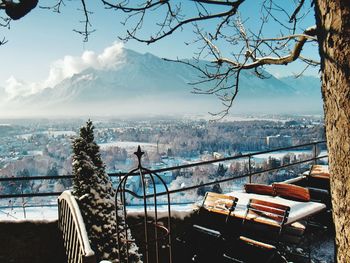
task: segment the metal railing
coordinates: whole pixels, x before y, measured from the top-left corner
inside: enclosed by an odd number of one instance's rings
[[[58,198],[58,219],[59,228],[62,234],[64,246],[66,253],[67,259],[67,263],[96,263],[95,254],[93,250],[91,249],[83,220],[77,203],[75,199],[71,194],[70,191],[64,191]]]
[[[318,156],[316,155],[321,146],[327,142],[325,141],[319,141],[315,142],[280,148],[257,152],[248,153],[229,157],[187,164],[160,169],[152,170],[153,173],[159,173],[207,165],[217,163],[237,160],[240,159],[248,159],[248,172],[242,175],[228,177],[223,179],[196,185],[186,187],[179,189],[170,190],[167,192],[161,192],[156,194],[158,196],[177,193],[212,185],[240,179],[247,178],[251,182],[254,175],[271,172],[309,162],[316,163],[317,161],[328,157],[328,155]],[[310,152],[312,156],[311,158],[294,162],[293,163],[283,164],[277,167],[269,168],[264,170],[254,171],[251,163],[254,157],[259,155],[283,151],[289,151],[299,149],[311,148]],[[63,175],[59,176],[42,176],[20,177],[12,177],[0,178],[0,183],[5,182],[14,182],[44,180],[53,180],[72,179],[74,175]],[[62,192],[55,192],[28,193],[8,194],[0,194],[0,199],[7,198],[38,197],[59,196]],[[118,177],[120,178],[126,175],[127,173],[118,172],[120,173],[108,173],[112,177]],[[148,195],[147,198],[154,196],[152,195]],[[136,173],[130,175],[138,175]]]

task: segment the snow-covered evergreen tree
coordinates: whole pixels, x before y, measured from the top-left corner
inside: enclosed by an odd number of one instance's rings
[[[73,141],[73,172],[74,176],[73,183],[73,194],[77,199],[86,227],[92,249],[95,251],[98,261],[105,259],[113,262],[117,262],[118,256],[116,228],[115,194],[110,177],[106,174],[104,165],[99,152],[99,147],[94,141],[94,135],[93,133],[94,127],[90,119],[84,127],[80,128],[80,136]],[[134,249],[132,262],[138,262],[140,259],[137,253],[137,249]]]

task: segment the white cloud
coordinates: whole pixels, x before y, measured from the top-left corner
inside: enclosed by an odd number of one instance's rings
[[[19,94],[28,95],[29,91],[29,90],[26,84],[22,81],[17,80],[14,76],[11,76],[6,82],[5,88],[5,92],[7,93],[9,97],[13,97]]]
[[[102,53],[97,54],[93,51],[85,51],[80,57],[76,57],[68,55],[61,59],[55,61],[51,64],[48,77],[44,80],[36,82],[28,83],[24,81],[16,79],[13,75],[6,82],[5,90],[9,97],[12,98],[19,95],[25,96],[36,93],[48,87],[53,87],[63,80],[72,76],[88,68],[101,69],[112,69],[116,67],[124,61],[123,56],[123,44],[116,42],[104,49]]]

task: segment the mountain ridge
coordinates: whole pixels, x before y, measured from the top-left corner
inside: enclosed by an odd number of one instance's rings
[[[113,68],[105,69],[97,69],[90,67],[62,81],[53,87],[43,89],[38,93],[27,96],[20,96],[13,99],[11,103],[23,105],[29,108],[35,108],[40,111],[66,109],[70,108],[73,113],[75,107],[85,108],[87,112],[97,113],[96,105],[108,105],[109,110],[119,107],[127,103],[132,103],[136,101],[145,103],[145,108],[158,105],[159,112],[163,112],[164,106],[171,112],[171,106],[177,112],[176,108],[183,107],[183,110],[191,111],[191,106],[198,104],[197,108],[192,110],[199,112],[208,112],[213,106],[213,112],[220,108],[220,104],[215,96],[203,96],[191,94],[192,86],[187,83],[198,81],[198,71],[182,63],[170,62],[149,53],[141,54],[133,50],[123,49],[122,61]],[[293,79],[289,77],[278,79],[265,71],[263,75],[269,75],[267,79],[261,79],[254,75],[252,71],[242,71],[240,77],[240,89],[233,110],[244,112],[259,107],[261,111],[291,111],[295,104],[295,110],[300,112],[319,111],[322,105],[320,89],[317,85],[317,78],[309,77],[302,77],[298,79]],[[207,82],[200,86],[206,90],[211,87]],[[146,112],[141,107],[141,112]],[[157,112],[156,108],[152,111]]]

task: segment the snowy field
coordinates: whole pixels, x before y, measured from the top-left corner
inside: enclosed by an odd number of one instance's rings
[[[34,135],[39,134],[43,134],[51,137],[66,136],[71,136],[69,137],[75,136],[77,135],[75,131],[43,131],[45,132],[32,133],[19,135],[18,137],[24,139],[28,139]]]
[[[140,147],[148,149],[150,148],[154,148],[154,149],[158,146],[154,143],[135,142],[127,141],[114,141],[116,142],[103,143],[99,144],[100,148],[103,149],[107,149],[113,147],[117,147],[121,148],[130,149],[136,150],[138,146],[142,146]]]
[[[25,208],[25,215],[22,207],[14,208],[0,208],[0,220],[21,220],[25,219],[32,220],[53,220],[58,219],[58,213],[57,206],[42,206],[38,207],[29,207]],[[172,205],[171,208],[173,217],[178,218],[183,218],[191,214],[195,204],[191,203],[189,204],[180,204]],[[127,208],[128,214],[136,216],[142,214],[144,210],[142,206],[132,206]],[[156,208],[160,214],[160,218],[163,213],[165,217],[168,207],[165,205],[161,205]],[[149,206],[148,211],[151,211],[150,214],[151,215],[154,208],[153,206]]]
[[[313,154],[312,150],[301,150],[299,151],[280,151],[269,153],[254,155],[253,159],[257,160],[257,161],[261,160],[265,160],[269,158],[270,157],[276,159],[280,159],[280,160],[287,154],[292,154],[298,157],[301,155],[313,155]],[[319,155],[317,156],[321,156],[328,155],[328,152],[326,151],[321,151]],[[250,152],[248,152],[243,153],[246,154]]]
[[[279,159],[283,158],[286,154],[294,154],[296,156],[304,154],[312,154],[312,152],[310,151],[280,151],[278,152],[268,153],[256,155],[254,155],[254,158],[261,159],[266,159],[270,157],[272,158]]]
[[[42,206],[38,207],[26,207],[24,212],[23,207],[9,208],[0,208],[0,220],[13,220],[34,219],[38,220],[47,219],[58,219],[58,213],[57,206]]]

